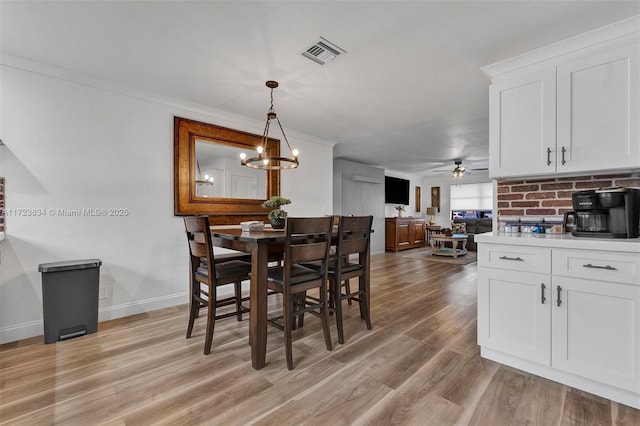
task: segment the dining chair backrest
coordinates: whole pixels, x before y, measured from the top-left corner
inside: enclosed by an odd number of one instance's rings
[[[223,255],[216,259],[214,255],[208,216],[193,216],[184,218],[185,227],[190,253],[190,307],[187,331],[187,338],[191,337],[195,320],[198,316],[200,309],[207,308],[207,321],[204,354],[209,354],[211,350],[214,330],[216,320],[236,316],[238,321],[242,321],[242,314],[249,311],[243,305],[241,282],[250,278],[251,265],[244,254],[235,254]],[[220,298],[217,297],[217,286],[233,284],[234,292],[233,296]],[[223,313],[217,313],[217,308],[235,305],[235,311]]]
[[[329,249],[331,245],[332,217],[314,217],[312,218],[287,218],[286,227],[286,231],[284,261],[284,276],[290,276],[291,269],[297,265],[309,262],[318,262],[322,265],[318,272],[317,279],[326,279],[329,254]],[[285,280],[286,285],[289,280]]]
[[[214,257],[208,217],[206,216],[193,216],[184,218],[185,226],[190,252],[190,260],[191,274],[205,275],[211,279],[212,284],[215,283],[216,274]],[[198,274],[198,269],[204,273]],[[202,269],[206,268],[206,272]]]
[[[273,318],[269,321],[284,331],[285,351],[288,369],[292,370],[294,366],[292,351],[292,330],[296,328],[296,320],[302,326],[305,312],[321,318],[324,337],[327,350],[332,350],[332,346],[329,328],[329,313],[327,289],[329,253],[333,226],[331,216],[311,218],[287,218],[285,227],[284,260],[283,266],[279,266],[269,269],[267,283],[269,289],[282,294],[282,324],[278,324],[274,321],[280,318]],[[306,294],[310,290],[317,291],[317,297]],[[316,269],[304,266],[310,264],[318,265]]]
[[[342,216],[339,222],[338,229],[338,239],[336,247],[336,252],[334,270],[338,270],[338,263],[345,260],[348,261],[350,256],[355,254],[359,255],[359,263],[364,267],[369,255],[370,247],[370,237],[372,226],[373,216]]]
[[[335,310],[336,316],[336,324],[338,332],[338,342],[344,344],[344,339],[342,301],[346,300],[350,305],[353,299],[359,303],[361,317],[366,321],[367,330],[372,328],[369,309],[369,265],[370,237],[372,230],[373,216],[342,216],[338,228],[338,237],[335,256],[330,267],[330,282],[331,304]],[[359,278],[357,291],[351,292],[350,280],[354,278]],[[345,292],[341,291],[344,287]]]

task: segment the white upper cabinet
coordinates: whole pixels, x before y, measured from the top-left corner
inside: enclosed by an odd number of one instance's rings
[[[639,110],[640,96],[638,59],[639,45],[634,45],[616,49],[602,54],[577,59],[558,66],[557,71],[557,146],[560,151],[557,155],[557,172],[565,172],[636,167],[640,165]]]
[[[534,175],[555,172],[556,120],[556,77],[555,68],[509,76],[492,85],[490,89],[490,161],[489,168],[491,176]]]
[[[640,70],[639,66],[640,46],[640,19],[632,19],[591,33],[484,68],[492,78],[490,90],[490,176],[495,178],[560,174],[586,174],[591,172],[612,171],[640,167]]]

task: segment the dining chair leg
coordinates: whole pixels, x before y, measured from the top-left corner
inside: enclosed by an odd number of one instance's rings
[[[292,313],[296,311],[299,304],[299,294],[296,293],[292,295],[292,296],[290,309]],[[292,315],[291,327],[292,331],[297,329],[298,319],[300,315]]]
[[[349,295],[351,294],[350,285],[350,280],[345,280],[344,283],[345,288],[345,292],[348,296]],[[352,305],[352,301],[351,298],[348,298],[347,301],[348,305]]]
[[[187,339],[191,337],[194,324],[196,318],[197,318],[200,306],[200,303],[194,298],[196,289],[194,285],[192,284],[190,303],[189,318],[187,331],[186,335]]]
[[[336,300],[334,288],[330,281],[329,286],[329,309],[329,314],[332,315],[334,314],[335,306],[335,300]]]
[[[344,344],[343,318],[342,307],[341,282],[333,281],[331,285],[333,287],[333,291],[335,299],[335,306],[336,324],[338,335],[338,341],[340,344]]]
[[[322,305],[322,307],[320,311],[322,324],[326,347],[330,352],[333,349],[331,339],[329,325],[329,318],[328,293],[326,285],[326,281],[325,284],[319,288],[320,294],[320,298]]]
[[[214,330],[215,325],[216,303],[216,299],[217,295],[215,286],[209,286],[208,307],[207,313],[206,336],[204,350],[204,354],[207,355],[211,352],[212,341]]]
[[[237,315],[237,321],[242,321],[242,316],[241,303],[242,295],[241,282],[235,282],[234,285],[236,311]]]
[[[359,283],[359,287],[360,293],[358,299],[359,299],[359,303],[361,318],[365,320],[366,326],[368,330],[371,330],[372,328],[370,316],[369,299],[368,301],[369,296],[366,290],[366,278],[362,278],[361,282]]]
[[[283,314],[283,322],[285,346],[286,357],[287,367],[289,370],[293,370],[292,347],[292,315],[293,301],[290,295],[286,291],[283,295],[283,307],[285,308]],[[297,296],[293,296],[294,299]]]
[[[307,295],[306,291],[301,294],[300,295],[300,307],[304,309],[306,307],[305,302],[306,304],[306,295]],[[302,327],[304,323],[304,313],[302,313],[298,315],[298,327]]]

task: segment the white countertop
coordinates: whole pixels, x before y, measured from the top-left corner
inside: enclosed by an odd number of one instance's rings
[[[640,238],[626,239],[593,238],[581,237],[575,237],[570,234],[549,234],[515,233],[489,232],[488,233],[478,234],[474,235],[474,241],[478,243],[487,243],[508,244],[557,248],[600,250],[625,252],[640,253]]]

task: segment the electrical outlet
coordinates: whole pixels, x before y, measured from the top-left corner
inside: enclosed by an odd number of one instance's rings
[[[107,297],[107,287],[105,286],[100,286],[99,289],[99,299],[106,299]]]

